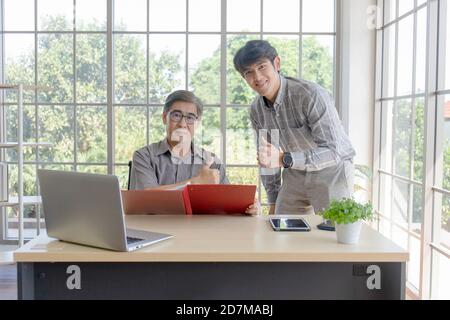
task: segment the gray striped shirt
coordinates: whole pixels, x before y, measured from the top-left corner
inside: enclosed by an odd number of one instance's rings
[[[267,130],[268,141],[276,146],[280,146],[284,152],[291,152],[294,161],[292,169],[310,172],[317,171],[336,165],[342,160],[351,159],[355,156],[355,152],[343,127],[333,101],[327,91],[318,85],[308,81],[280,76],[281,84],[279,92],[272,107],[265,98],[260,96],[256,98],[252,104],[250,116],[253,128],[259,136],[267,134],[262,130]],[[266,189],[270,203],[275,203],[281,184],[281,173],[279,169],[272,175],[262,175],[262,181]]]
[[[159,142],[151,144],[134,152],[130,183],[130,189],[135,190],[150,188],[165,185],[175,184],[189,179],[196,176],[202,167],[209,159],[214,158],[214,162],[211,166],[211,168],[220,170],[220,184],[228,184],[229,182],[226,176],[225,167],[215,155],[201,148],[194,146],[185,158],[182,159],[172,156],[170,148],[166,138]],[[194,155],[192,158],[192,149]]]

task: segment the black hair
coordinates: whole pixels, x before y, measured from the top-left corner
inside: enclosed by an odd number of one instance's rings
[[[274,66],[274,61],[278,54],[275,48],[271,46],[269,42],[264,40],[251,40],[246,43],[243,47],[239,49],[235,55],[233,60],[235,69],[242,75],[246,67],[247,67],[263,59],[268,59]]]

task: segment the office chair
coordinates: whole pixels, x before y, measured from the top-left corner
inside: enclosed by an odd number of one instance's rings
[[[132,161],[129,161],[128,164],[129,169],[128,174],[128,179],[127,190],[130,190],[131,175],[132,165]]]

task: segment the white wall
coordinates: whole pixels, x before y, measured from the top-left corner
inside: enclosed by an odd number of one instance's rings
[[[340,69],[341,67],[340,113],[345,127],[357,154],[354,160],[355,164],[367,165],[372,168],[373,158],[373,129],[375,82],[376,44],[376,30],[368,27],[369,16],[368,9],[376,4],[376,0],[340,0],[341,20],[340,30],[341,38],[341,47],[340,51],[341,59]],[[371,182],[355,177],[355,183],[365,188],[368,192],[361,191],[354,195],[356,199],[363,201],[371,200]]]
[[[342,39],[341,56],[341,115],[351,141],[357,153],[355,163],[372,166],[373,140],[373,112],[374,104],[375,72],[376,50],[375,52],[376,36],[375,29],[368,29],[367,22],[370,16],[366,13],[368,8],[376,4],[376,0],[341,0],[341,35]]]

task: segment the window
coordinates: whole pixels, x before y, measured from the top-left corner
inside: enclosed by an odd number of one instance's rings
[[[450,11],[446,1],[385,0],[378,3],[383,6],[383,26],[378,31],[378,44],[381,49],[377,65],[381,75],[378,80],[381,90],[377,94],[376,112],[380,121],[380,132],[374,132],[379,141],[380,149],[375,151],[378,167],[378,174],[375,187],[377,191],[375,198],[379,221],[379,230],[411,253],[407,268],[407,277],[408,287],[422,297],[450,298],[449,286],[441,286],[449,281],[448,273],[438,266],[448,265],[450,256],[450,151],[450,82],[450,36]],[[421,260],[421,254],[428,251],[433,258]],[[420,274],[421,270],[432,270],[425,274]],[[437,25],[439,14],[441,23]],[[434,200],[427,201],[428,196]]]
[[[50,87],[51,91],[27,92],[25,96],[25,140],[53,142],[53,148],[28,149],[26,154],[25,191],[27,195],[35,195],[38,191],[36,185],[36,168],[47,168],[116,174],[125,189],[128,176],[128,163],[134,151],[146,145],[163,139],[166,132],[161,120],[164,100],[171,91],[178,89],[190,89],[205,102],[202,125],[195,138],[208,150],[217,154],[227,165],[227,173],[231,183],[258,184],[263,203],[267,199],[261,187],[256,159],[256,148],[249,120],[249,107],[255,95],[234,69],[232,60],[236,51],[249,39],[267,39],[277,48],[283,61],[281,73],[318,82],[334,94],[335,82],[336,13],[334,0],[267,0],[245,1],[227,0],[134,0],[132,5],[127,0],[0,0],[3,6],[4,28],[1,32],[1,41],[6,53],[1,58],[3,72],[1,82],[12,83],[37,84]],[[15,140],[17,103],[13,94],[7,92],[2,103],[5,116],[5,132],[8,140]],[[13,209],[5,213],[6,222],[2,238],[15,238],[16,217]],[[3,157],[11,166],[10,188],[12,194],[17,193],[15,161],[18,155],[9,150]],[[31,206],[25,217],[34,221],[38,211],[42,214],[39,206]],[[27,231],[27,237],[33,237],[37,232],[30,227]]]

